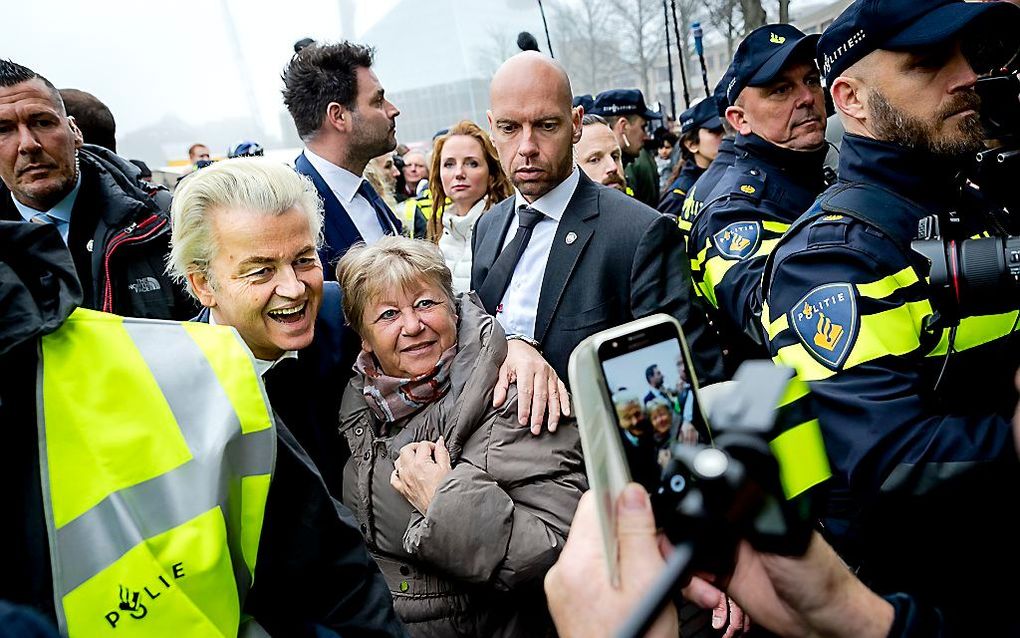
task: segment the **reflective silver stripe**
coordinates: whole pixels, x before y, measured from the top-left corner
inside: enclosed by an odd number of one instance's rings
[[[220,507],[226,520],[231,525],[228,501],[230,477],[241,473],[238,468],[230,468],[219,458],[201,460],[194,459],[172,471],[109,495],[98,504],[57,530],[61,576],[60,593],[61,598],[118,560],[131,549],[145,540],[170,530],[216,507]],[[263,430],[240,438],[230,444],[242,457],[266,459],[261,467],[251,461],[243,474],[269,474],[272,468],[266,453],[275,443],[274,430]],[[231,556],[236,572],[238,567],[247,570],[239,549],[236,558],[231,546]],[[246,576],[238,585],[250,586],[250,577]]]
[[[275,456],[276,437],[274,428],[243,435],[237,416],[226,393],[201,349],[180,325],[127,319],[123,324],[145,360],[181,430],[194,459],[169,472],[107,496],[104,500],[55,532],[54,591],[60,609],[62,598],[93,576],[106,569],[139,543],[187,522],[218,506],[227,524],[229,548],[239,594],[242,602],[252,581],[241,551],[239,509],[230,507],[229,496],[238,490],[232,483],[244,476],[272,474]],[[39,408],[41,442],[45,442],[44,412]]]
[[[222,450],[226,439],[240,433],[240,424],[230,401],[201,349],[180,324],[141,323],[125,319],[123,325],[147,364],[169,406],[193,456],[199,457]],[[222,424],[223,427],[209,427],[209,424]],[[195,374],[201,369],[204,374]]]
[[[199,460],[211,453],[215,459],[226,458],[230,473],[235,476],[270,473],[272,468],[268,471],[245,472],[242,466],[254,459],[265,459],[267,455],[251,454],[247,445],[239,451],[233,443],[234,438],[242,435],[240,423],[228,396],[202,350],[181,324],[125,319],[123,325],[142,355],[168,404],[194,457]],[[222,495],[218,501],[225,517],[230,556],[242,602],[252,581],[241,549],[239,508],[228,508],[222,483],[219,487]],[[209,423],[223,423],[223,428],[210,428]],[[215,477],[211,475],[207,486],[216,485]],[[275,446],[267,457],[275,458]],[[248,348],[238,339],[244,353]],[[205,370],[204,374],[196,375],[195,370]],[[190,519],[181,518],[178,525]]]
[[[44,513],[47,531],[52,578],[55,602],[54,608],[59,634],[66,637],[68,633],[66,619],[62,603],[62,598],[56,591],[56,584],[63,580],[58,558],[55,521],[51,499],[50,475],[47,448],[44,403],[44,361],[42,343],[40,339],[37,350],[36,407],[38,439],[38,446],[40,461],[40,481]]]

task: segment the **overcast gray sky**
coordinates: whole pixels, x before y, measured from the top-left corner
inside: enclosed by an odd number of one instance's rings
[[[66,0],[5,2],[3,43],[0,54],[32,68],[61,88],[77,88],[91,92],[108,105],[117,119],[119,137],[173,114],[186,121],[209,121],[252,113],[251,97],[266,130],[278,133],[281,103],[279,73],[293,51],[293,42],[303,37],[337,40],[341,35],[338,0],[178,0],[163,3],[111,0],[84,2]],[[378,20],[398,0],[357,0],[355,29],[358,34]],[[236,37],[231,32],[226,13],[232,14]]]
[[[203,140],[215,153],[225,153],[228,145],[250,135],[269,145],[280,135],[283,110],[279,76],[298,39],[338,40],[346,35],[378,46],[376,69],[389,93],[417,86],[454,81],[477,73],[477,58],[483,45],[498,32],[532,31],[546,48],[536,0],[406,0],[389,21],[372,29],[401,0],[176,0],[160,3],[119,0],[12,0],[4,5],[4,33],[0,54],[32,68],[61,88],[78,88],[94,94],[111,108],[117,121],[120,153],[160,164],[165,160],[184,157],[189,143]],[[354,6],[353,28],[341,28],[341,3]],[[256,125],[230,120],[252,117]],[[557,27],[550,11],[551,30]]]

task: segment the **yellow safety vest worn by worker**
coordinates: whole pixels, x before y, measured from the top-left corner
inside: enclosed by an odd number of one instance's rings
[[[276,433],[266,397],[248,350],[233,329],[203,324],[131,319],[78,308],[57,331],[42,338],[39,383],[39,429],[41,476],[51,558],[56,615],[63,635],[131,637],[237,636],[242,624],[241,608],[252,582],[268,490],[276,455]]]

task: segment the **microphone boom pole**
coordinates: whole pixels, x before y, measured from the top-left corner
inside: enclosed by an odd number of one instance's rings
[[[681,40],[678,25],[675,0],[671,0],[671,5],[673,28],[677,46],[680,70],[685,104],[685,108],[689,108],[691,103],[688,86],[685,67],[686,47],[686,42]]]
[[[550,57],[555,58],[553,51],[552,45],[545,13],[544,8],[542,4],[542,0],[537,0],[537,1],[542,19],[548,46],[549,50]]]

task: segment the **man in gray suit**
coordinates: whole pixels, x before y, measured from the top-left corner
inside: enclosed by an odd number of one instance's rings
[[[676,317],[684,327],[701,381],[716,381],[722,377],[721,354],[699,306],[692,306],[693,294],[689,266],[676,223],[620,192],[591,182],[573,163],[572,146],[580,138],[582,110],[573,108],[569,80],[561,65],[538,52],[523,52],[507,60],[494,75],[490,89],[489,126],[503,166],[515,187],[515,194],[481,217],[474,234],[472,284],[487,309],[510,332],[536,341],[557,373],[564,379],[569,355],[581,340],[603,329],[660,311]]]

